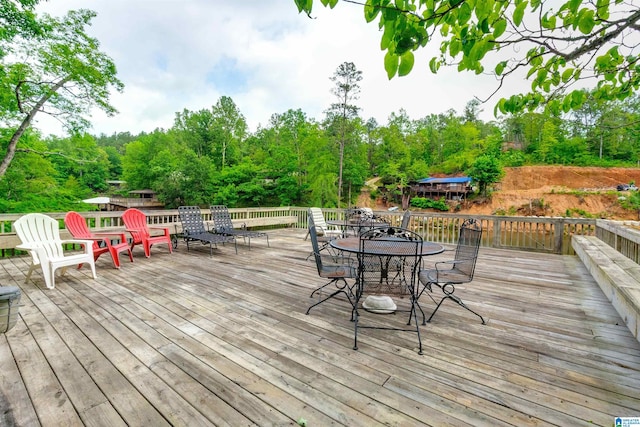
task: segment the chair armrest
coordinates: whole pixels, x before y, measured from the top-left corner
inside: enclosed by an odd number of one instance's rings
[[[93,240],[85,239],[70,239],[68,240],[62,240],[58,242],[61,244],[77,244],[91,247],[91,249],[94,242]]]
[[[100,240],[109,239],[109,238],[114,236],[118,238],[123,242],[126,241],[126,237],[125,233],[115,232],[112,232],[108,233],[94,233],[93,236],[92,240]]]
[[[450,260],[444,261],[440,261],[435,263],[435,268],[437,271],[441,271],[443,269],[439,266],[445,266],[445,265],[449,267],[449,269],[455,268],[456,265],[465,262],[472,260],[472,258],[466,258],[464,259]]]
[[[28,243],[21,243],[23,244],[16,245],[16,247],[14,248],[21,250],[33,250],[35,249],[37,245]]]
[[[166,227],[149,226],[148,229],[151,230],[162,230],[165,236],[170,236],[170,233],[168,228]]]

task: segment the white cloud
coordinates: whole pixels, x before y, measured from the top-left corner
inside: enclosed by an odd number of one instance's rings
[[[311,20],[298,12],[293,0],[95,0],[89,3],[79,0],[58,0],[43,2],[38,9],[58,16],[71,9],[90,8],[98,13],[89,32],[101,42],[101,48],[114,59],[125,88],[123,94],[113,93],[112,102],[121,113],[111,118],[97,111],[91,119],[94,133],[136,132],[171,127],[175,113],[187,108],[192,111],[212,107],[222,95],[230,96],[245,116],[252,130],[260,124],[265,125],[272,114],[300,108],[310,117],[319,119],[334,100],[331,91],[333,84],[329,79],[342,62],[353,62],[362,73],[360,105],[362,118],[374,117],[380,124],[385,124],[390,114],[404,108],[412,119],[440,113],[452,108],[461,114],[465,104],[475,96],[485,98],[497,87],[493,78],[444,70],[434,76],[428,69],[427,60],[437,53],[438,45],[418,53],[414,69],[409,76],[388,81],[383,66],[384,53],[379,49],[380,35],[376,24],[365,24],[361,6],[341,2],[332,10],[322,7],[318,1]],[[60,133],[59,127],[46,120],[37,122],[45,133]],[[490,120],[494,100],[484,106],[484,120]]]

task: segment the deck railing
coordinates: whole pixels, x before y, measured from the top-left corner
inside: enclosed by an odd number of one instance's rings
[[[465,219],[473,217],[481,221],[483,228],[482,246],[564,254],[572,254],[570,239],[573,234],[588,235],[596,235],[596,228],[604,231],[615,229],[616,248],[636,255],[637,261],[640,238],[636,236],[632,239],[617,229],[613,222],[592,219],[536,217],[522,217],[479,215],[468,215],[431,212],[414,212],[409,227],[422,235],[424,239],[445,244],[455,244],[460,227]],[[229,208],[232,220],[245,221],[251,225],[251,219],[286,217],[294,216],[298,218],[295,227],[307,228],[307,207],[270,207],[266,208]],[[121,218],[122,212],[111,211],[81,213],[87,220],[90,228],[98,230],[125,228]],[[13,232],[11,224],[23,214],[0,214],[0,251],[15,248],[19,241]],[[149,224],[169,226],[172,231],[175,224],[179,224],[178,210],[147,210]],[[377,215],[394,225],[401,225],[403,212],[376,211]],[[324,209],[326,220],[342,220],[345,211],[338,209]],[[50,213],[49,215],[59,220],[62,230],[64,227],[63,220],[65,213]],[[209,209],[202,209],[205,222],[211,220]],[[285,225],[272,225],[264,228],[277,228]]]
[[[602,220],[597,220],[596,236],[601,240],[638,264],[640,264],[640,222],[636,221],[629,221],[617,222]]]
[[[595,235],[596,219],[590,219],[553,217],[527,217],[455,214],[432,212],[413,212],[410,223],[410,228],[420,234],[426,240],[447,244],[455,244],[458,236],[460,227],[466,218],[474,218],[481,221],[483,229],[482,245],[488,247],[523,250],[563,254],[573,254],[570,241],[572,235]],[[403,212],[376,211],[376,215],[394,225],[399,226],[402,221]],[[335,209],[323,209],[327,220],[344,220],[343,210]],[[302,209],[303,213],[297,213],[303,222],[301,227],[306,228],[306,208],[291,208],[295,210]]]

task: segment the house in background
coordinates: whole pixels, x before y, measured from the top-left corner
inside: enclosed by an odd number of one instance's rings
[[[447,200],[461,200],[466,199],[468,193],[472,192],[471,183],[471,178],[464,176],[460,177],[431,177],[420,180],[412,184],[412,194],[416,197],[424,197],[437,200],[443,197]]]
[[[148,189],[136,190],[128,192],[130,196],[126,198],[122,197],[111,197],[110,200],[111,210],[124,210],[128,208],[149,209],[163,209],[165,204],[158,200],[155,191]]]

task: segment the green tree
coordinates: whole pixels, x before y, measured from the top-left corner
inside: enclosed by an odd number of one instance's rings
[[[0,31],[0,59],[12,51],[11,46],[12,41],[17,37],[30,38],[38,36],[43,30],[41,23],[37,20],[34,12],[34,8],[39,2],[39,0],[0,0],[0,27],[3,31]],[[0,63],[0,72],[4,73],[3,65]]]
[[[336,127],[336,136],[338,141],[339,153],[338,190],[337,199],[339,208],[342,198],[344,156],[345,146],[353,132],[353,124],[352,120],[358,117],[359,107],[352,103],[358,99],[360,91],[359,83],[362,79],[362,72],[358,70],[353,62],[343,62],[337,69],[334,74],[330,79],[335,85],[331,93],[336,97],[338,101],[332,104],[327,113],[329,121]]]
[[[173,129],[177,131],[180,138],[195,152],[198,157],[208,156],[212,156],[213,152],[214,126],[214,118],[211,111],[205,109],[195,112],[185,109],[181,112],[176,113]]]
[[[60,179],[64,180],[71,176],[75,178],[78,184],[88,190],[99,192],[107,190],[107,180],[109,176],[109,164],[106,152],[101,148],[97,146],[94,138],[88,134],[75,134],[66,138],[49,137],[48,142],[49,151],[54,154],[49,156],[59,174]]]
[[[0,120],[14,131],[7,144],[2,146],[5,150],[0,167],[0,177],[4,176],[15,155],[21,137],[29,127],[37,114],[50,114],[75,131],[85,128],[89,123],[83,116],[96,106],[112,116],[116,111],[109,103],[110,89],[122,90],[123,84],[116,78],[116,68],[112,60],[99,50],[98,40],[87,35],[86,30],[96,13],[87,10],[69,11],[66,16],[58,19],[45,15],[40,22],[42,33],[28,37],[18,35],[12,38],[8,47],[5,41],[0,51],[10,49],[11,55],[2,56],[0,79]]]
[[[488,186],[493,183],[498,182],[504,174],[504,172],[497,157],[490,155],[483,155],[478,157],[466,173],[478,184],[480,194],[486,196]]]
[[[242,144],[246,138],[248,126],[244,117],[237,106],[231,98],[223,95],[212,108],[214,135],[213,135],[215,147],[214,155],[220,158],[220,168],[223,169],[228,164],[232,164],[239,161],[244,148]]]
[[[123,158],[123,177],[130,189],[149,189],[159,190],[158,185],[166,175],[177,168],[179,154],[185,152],[188,148],[180,144],[173,135],[157,129],[152,133],[141,137],[137,140],[126,145],[126,152]]]
[[[634,93],[640,84],[640,69],[638,65],[639,43],[626,41],[636,39],[640,30],[640,10],[634,2],[612,1],[562,0],[558,3],[538,0],[492,1],[436,0],[369,0],[362,3],[366,22],[377,21],[381,30],[381,47],[385,52],[384,65],[389,78],[410,73],[414,65],[414,52],[432,43],[440,43],[440,54],[429,61],[429,68],[435,74],[442,66],[455,66],[458,71],[469,71],[476,74],[491,72],[498,78],[500,87],[508,77],[519,79],[521,69],[531,81],[531,92],[499,100],[496,108],[503,113],[534,109],[543,104],[556,112],[579,108],[584,100],[583,91],[572,88],[576,82],[589,80],[595,82],[597,95],[606,99],[623,99]],[[314,0],[294,0],[300,12],[311,14]],[[339,0],[319,0],[325,6],[335,7]],[[493,70],[484,70],[491,63]],[[508,49],[510,54],[502,54]]]

